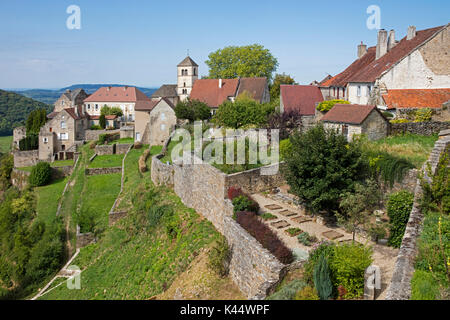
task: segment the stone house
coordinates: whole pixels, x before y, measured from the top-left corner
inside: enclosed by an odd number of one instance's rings
[[[336,129],[346,137],[348,141],[352,141],[354,135],[366,134],[370,140],[376,140],[384,138],[388,135],[389,127],[389,123],[376,106],[364,105],[353,105],[337,104],[328,112],[323,116],[321,120],[326,128],[332,129]]]
[[[85,114],[82,107],[75,108],[66,108],[52,116],[46,124],[41,128],[39,136],[39,160],[48,161],[67,159],[68,153],[70,158],[73,151],[76,151],[76,146],[77,142],[81,142],[85,137],[85,132],[89,125],[89,116]]]
[[[176,125],[177,121],[174,109],[175,107],[170,100],[164,98],[147,102],[141,102],[136,105],[135,139],[136,141],[140,141],[145,144],[156,145],[163,145],[169,137]]]
[[[64,109],[77,107],[81,107],[82,106],[85,99],[89,97],[89,95],[83,90],[85,89],[78,88],[80,89],[72,90],[68,90],[60,96],[60,98],[55,102],[54,106],[54,113],[58,113]]]
[[[206,103],[212,110],[212,114],[214,114],[222,103],[226,101],[234,101],[240,95],[246,93],[255,100],[260,103],[266,103],[270,102],[270,94],[267,79],[265,78],[239,78],[235,79],[201,79],[196,81],[192,90],[190,98],[196,100]]]
[[[450,58],[448,54],[450,43],[450,24],[419,31],[413,26],[409,27],[406,36],[398,42],[395,37],[396,33],[393,29],[389,33],[383,29],[379,31],[377,45],[368,49],[362,42],[358,47],[358,59],[341,73],[320,85],[325,99],[344,99],[355,104],[373,104],[382,109],[387,109],[391,93],[395,95],[399,94],[395,90],[410,90],[449,89],[450,79]],[[423,105],[414,106],[414,104],[409,108],[423,107]],[[423,94],[419,91],[418,95]]]
[[[123,113],[122,122],[135,122],[135,105],[139,102],[147,102],[152,100],[136,87],[130,87],[126,86],[122,87],[113,87],[109,86],[107,87],[103,87],[99,89],[94,93],[84,100],[84,109],[89,116],[100,116],[102,107],[105,105],[112,108],[117,107],[121,109]]]

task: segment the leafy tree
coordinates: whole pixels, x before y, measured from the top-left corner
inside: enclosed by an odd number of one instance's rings
[[[302,125],[302,117],[298,110],[292,110],[285,112],[281,113],[277,111],[273,113],[269,116],[267,125],[268,129],[279,129],[279,136],[281,140],[287,139],[295,132],[301,131]]]
[[[106,118],[105,114],[101,114],[99,120],[99,126],[103,129],[107,128],[106,127]]]
[[[219,108],[212,120],[218,125],[236,129],[253,125],[253,126],[266,127],[270,115],[274,113],[276,108],[271,104],[261,104],[254,100],[244,95],[239,97],[238,97],[234,103],[230,101],[225,101]]]
[[[19,141],[19,149],[22,151],[33,150],[37,150],[39,146],[39,138],[37,134],[31,133],[29,135],[27,131],[27,136]]]
[[[175,112],[178,119],[185,119],[191,122],[198,120],[207,120],[211,118],[211,111],[210,107],[206,104],[200,101],[196,100],[187,99],[187,100],[179,102],[175,108]]]
[[[372,212],[380,202],[381,196],[378,185],[375,180],[366,180],[365,184],[357,183],[355,185],[355,192],[348,192],[343,195],[340,204],[340,208],[344,213],[335,212],[340,223],[345,226],[348,231],[352,232],[353,236],[353,241],[355,241],[355,234],[359,226],[366,224]]]
[[[242,46],[231,46],[220,49],[210,54],[209,58],[206,62],[209,68],[209,78],[217,79],[218,78],[229,79],[241,77],[265,77],[271,82],[273,72],[275,72],[278,66],[278,60],[271,54],[269,50],[258,44],[252,44],[254,45]]]
[[[333,291],[333,285],[330,276],[330,271],[327,260],[324,255],[321,255],[318,262],[315,267],[314,272],[314,281],[315,287],[321,300],[328,300],[332,297]]]
[[[276,74],[273,80],[273,82],[270,88],[270,93],[272,101],[280,96],[280,86],[283,85],[297,85],[296,81],[291,76],[284,73],[282,74]]]
[[[291,137],[292,151],[285,161],[287,165],[284,175],[294,194],[311,209],[317,212],[324,210],[332,213],[338,209],[340,197],[342,193],[354,191],[355,182],[360,181],[365,177],[366,164],[363,159],[361,150],[357,144],[347,142],[346,138],[334,130],[327,130],[320,124],[303,133],[296,133]]]
[[[30,185],[34,187],[43,186],[49,183],[51,178],[51,168],[48,162],[40,162],[32,168],[29,178]]]
[[[36,135],[38,135],[42,126],[44,126],[46,122],[46,110],[44,109],[38,109],[40,110],[35,110],[30,113],[26,121],[26,132],[27,136]]]

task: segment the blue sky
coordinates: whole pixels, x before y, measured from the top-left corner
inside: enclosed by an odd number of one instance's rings
[[[15,0],[0,2],[0,88],[58,88],[77,83],[119,83],[149,87],[156,87],[165,83],[176,83],[176,66],[186,55],[189,48],[191,57],[200,65],[200,75],[207,75],[208,71],[205,63],[209,53],[225,46],[258,43],[268,48],[279,61],[278,72],[291,74],[299,83],[304,84],[338,73],[356,58],[356,46],[361,40],[370,45],[375,45],[377,31],[368,29],[365,24],[369,16],[365,11],[369,5],[378,5],[381,9],[381,27],[388,30],[395,29],[399,39],[405,36],[408,25],[416,25],[419,30],[449,23],[450,2],[440,0],[416,1],[412,0],[368,1],[364,0],[318,1],[284,0],[231,0],[217,1],[195,0],[190,1],[102,0]],[[73,4],[81,7],[81,30],[66,29],[67,7]]]

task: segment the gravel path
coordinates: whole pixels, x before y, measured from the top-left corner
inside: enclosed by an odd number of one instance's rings
[[[312,249],[298,242],[297,237],[291,237],[285,231],[290,228],[298,228],[321,240],[329,240],[322,234],[325,232],[334,231],[343,236],[333,240],[338,243],[352,240],[352,234],[347,232],[342,228],[326,226],[316,222],[314,218],[307,216],[304,209],[280,200],[275,200],[264,195],[260,194],[255,194],[251,196],[259,203],[261,209],[261,213],[266,212],[273,214],[277,219],[264,222],[271,227],[285,243],[290,249],[298,248],[309,252]],[[398,252],[398,249],[394,249],[390,247],[379,245],[372,241],[357,234],[355,238],[357,242],[372,246],[374,250],[373,257],[374,261],[373,264],[381,268],[382,280],[382,288],[377,300],[383,300],[385,296],[387,287],[392,277],[394,267]],[[278,221],[285,221],[290,225],[279,229],[270,224]],[[298,223],[292,219],[302,216],[313,220],[311,221]],[[282,209],[274,210],[266,209],[266,205],[278,205]],[[288,217],[281,214],[285,209],[296,215]]]

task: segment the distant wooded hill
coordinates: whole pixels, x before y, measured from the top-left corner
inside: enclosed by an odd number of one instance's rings
[[[53,111],[53,106],[43,103],[13,92],[0,90],[0,136],[4,136],[11,135],[14,128],[25,124],[25,120],[32,111],[38,109],[44,109],[48,112]]]
[[[115,84],[78,84],[68,87],[57,90],[33,89],[21,91],[15,91],[15,92],[38,101],[48,104],[54,104],[57,99],[68,89],[73,90],[80,88],[83,88],[88,94],[92,94],[97,90],[102,87],[109,86],[115,86],[113,87],[121,86],[125,86],[127,85]],[[149,97],[158,89],[154,88],[148,88],[136,87]]]

